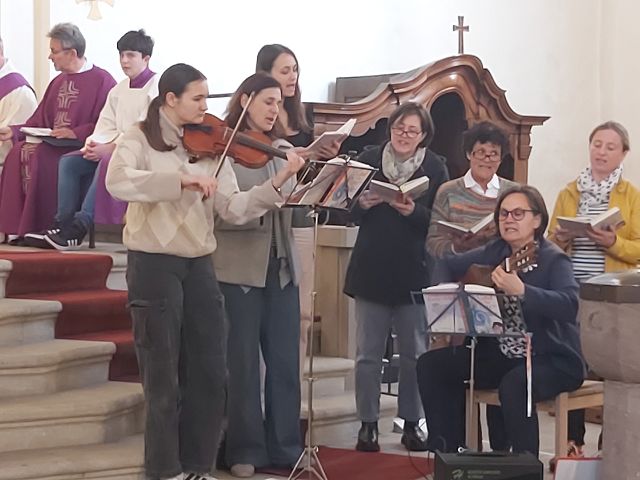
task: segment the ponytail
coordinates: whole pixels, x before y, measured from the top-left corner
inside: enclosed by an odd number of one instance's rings
[[[149,144],[153,149],[161,152],[165,152],[175,150],[176,146],[169,145],[163,140],[162,133],[160,126],[160,108],[164,100],[158,94],[149,105],[146,119],[140,123],[140,127],[146,138]]]

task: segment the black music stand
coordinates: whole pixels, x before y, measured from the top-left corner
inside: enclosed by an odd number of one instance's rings
[[[313,219],[314,232],[312,253],[315,272],[319,212],[323,210],[333,210],[350,211],[360,195],[367,187],[377,169],[352,161],[348,157],[336,159],[340,162],[310,161],[302,175],[282,206],[286,207],[311,209],[307,215]],[[296,480],[307,472],[320,480],[328,480],[317,454],[318,449],[313,440],[313,383],[314,335],[312,326],[308,332],[309,364],[307,379],[307,431],[304,449],[289,475],[288,480]],[[314,278],[311,294],[311,318],[315,318],[315,299],[316,295]]]
[[[433,290],[429,292],[426,288],[420,293],[425,305],[428,335],[463,335],[470,338],[470,372],[469,379],[465,382],[469,385],[468,396],[468,404],[473,405],[475,382],[475,353],[478,337],[510,337],[517,338],[522,337],[522,333],[515,333],[505,332],[503,318],[501,311],[501,300],[508,295],[503,293],[471,291],[467,291],[464,284],[460,283],[454,287],[444,290]],[[469,430],[471,419],[471,408],[467,409],[466,429]],[[414,297],[416,292],[411,292]]]

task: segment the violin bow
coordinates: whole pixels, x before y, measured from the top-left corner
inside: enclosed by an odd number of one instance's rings
[[[220,158],[220,161],[215,171],[214,178],[217,178],[224,163],[230,146],[234,139],[245,116],[249,106],[254,98],[256,92],[251,92],[238,120],[233,130],[222,154]]]

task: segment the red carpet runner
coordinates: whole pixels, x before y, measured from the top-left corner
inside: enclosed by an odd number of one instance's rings
[[[354,450],[323,447],[319,447],[318,455],[323,468],[328,478],[334,480],[414,480],[424,478],[433,472],[433,458],[427,460],[426,453],[412,453],[410,458],[407,454],[402,455],[379,453],[358,452]],[[266,469],[260,469],[262,473],[287,477],[291,471]],[[304,480],[310,478],[307,473],[298,477]]]
[[[6,297],[42,300],[55,300],[61,302],[63,307],[56,323],[56,338],[102,341],[110,341],[116,344],[117,350],[110,364],[109,378],[113,380],[126,381],[139,381],[129,315],[126,309],[127,296],[126,292],[106,289],[106,281],[112,266],[111,256],[90,254],[65,254],[57,252],[24,252],[0,251],[0,258],[12,261],[13,267],[6,285]]]

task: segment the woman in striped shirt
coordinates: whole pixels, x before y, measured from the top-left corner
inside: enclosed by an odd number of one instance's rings
[[[549,227],[549,238],[566,251],[571,257],[576,279],[580,282],[598,274],[635,268],[640,260],[640,191],[628,181],[622,178],[623,161],[631,147],[627,130],[619,123],[610,121],[596,127],[589,136],[590,165],[581,171],[577,179],[568,184],[559,194]],[[586,237],[578,237],[558,225],[557,218],[561,216],[569,216],[594,217],[614,207],[619,208],[625,223],[619,228],[590,228]],[[570,453],[581,457],[585,434],[584,417],[584,410],[570,411],[569,422]]]

